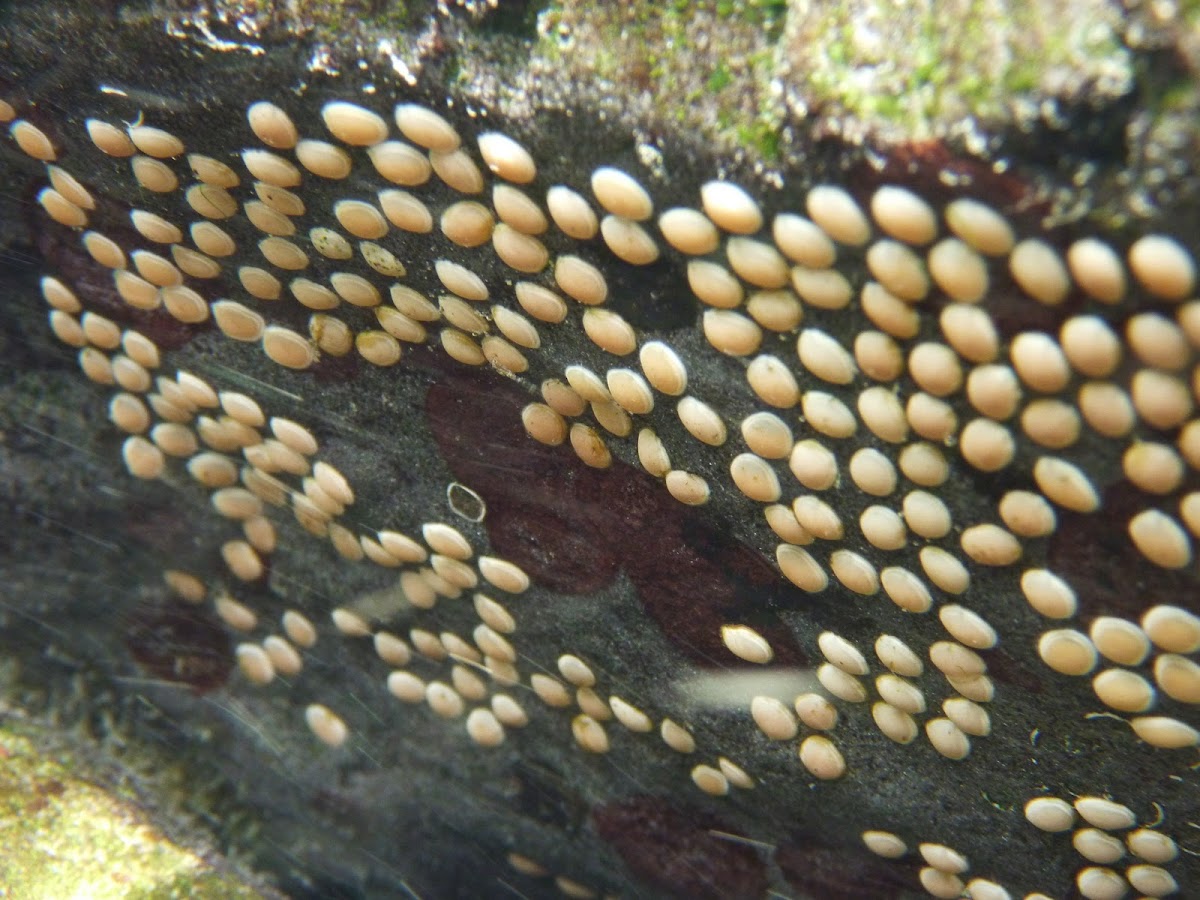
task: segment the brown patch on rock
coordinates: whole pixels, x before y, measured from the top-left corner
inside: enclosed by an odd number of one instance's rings
[[[908,862],[882,860],[860,846],[838,846],[812,836],[797,835],[776,847],[775,861],[789,884],[804,895],[825,900],[858,900],[869,897],[875,900],[890,900],[915,893],[916,867]]]
[[[764,895],[768,885],[765,864],[751,847],[716,836],[713,832],[737,832],[712,815],[693,808],[678,806],[665,798],[641,796],[598,806],[592,811],[592,821],[600,837],[617,852],[635,877],[672,896],[697,900],[756,900]]]
[[[155,677],[174,683],[187,685],[197,694],[207,693],[221,686],[227,681],[233,665],[229,637],[221,624],[207,609],[148,602],[141,605],[131,613],[125,627],[125,643],[133,659]]]
[[[807,662],[794,637],[770,607],[777,598],[793,597],[795,592],[756,552],[727,535],[698,512],[674,501],[652,477],[617,460],[606,471],[589,468],[565,448],[550,448],[532,441],[522,429],[520,413],[529,398],[497,376],[483,371],[472,375],[445,373],[429,388],[425,404],[430,427],[452,473],[483,496],[489,511],[485,524],[494,548],[540,583],[562,593],[587,594],[608,585],[622,568],[633,582],[646,613],[681,651],[700,666],[748,666],[730,653],[721,640],[720,627],[732,620],[750,623],[772,643],[777,665],[798,666]]]
[[[1137,621],[1146,609],[1159,604],[1173,604],[1200,614],[1200,574],[1194,565],[1177,570],[1168,570],[1149,563],[1134,546],[1128,534],[1127,525],[1132,517],[1147,508],[1165,505],[1162,498],[1155,498],[1143,493],[1127,481],[1121,481],[1104,490],[1100,510],[1087,514],[1058,510],[1058,526],[1049,543],[1048,562],[1051,569],[1066,580],[1076,592],[1080,612],[1085,622],[1096,616],[1116,615]]]

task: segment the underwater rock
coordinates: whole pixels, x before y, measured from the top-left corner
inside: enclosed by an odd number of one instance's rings
[[[299,3],[287,13],[238,4],[78,11],[48,1],[7,12],[0,31],[5,315],[1,474],[5,521],[2,648],[22,668],[9,691],[23,702],[105,722],[99,736],[157,748],[195,773],[217,835],[291,896],[798,896],[1113,896],[1127,885],[1148,896],[1193,884],[1200,610],[1194,544],[1200,533],[1196,192],[1188,155],[1162,156],[1171,140],[1194,140],[1181,118],[1134,95],[1129,72],[1159,73],[1162,47],[1177,48],[1180,89],[1190,87],[1189,23],[1096,13],[1125,42],[1104,61],[1047,55],[1047,70],[1074,63],[1070,108],[1089,124],[1073,142],[1002,110],[1001,97],[1048,108],[1062,79],[994,89],[966,132],[832,105],[799,114],[823,82],[798,48],[836,9],[811,3],[702,4],[690,14],[631,5],[369,4]],[[683,106],[667,50],[690,41],[713,95]],[[699,62],[721,52],[759,60],[751,81],[726,82]],[[773,78],[784,88],[776,106],[722,106],[739,87],[765,101]]]

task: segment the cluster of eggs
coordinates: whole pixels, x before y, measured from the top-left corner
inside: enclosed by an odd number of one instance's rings
[[[529,437],[601,469],[633,459],[683,505],[750,507],[772,536],[779,572],[802,592],[880,596],[914,616],[934,611],[945,636],[918,651],[899,635],[879,633],[872,661],[847,637],[818,628],[819,692],[753,697],[746,716],[769,741],[794,742],[802,768],[817,781],[842,778],[855,761],[831,736],[839,717],[872,699],[872,724],[896,745],[924,738],[941,757],[961,761],[992,728],[987,706],[997,694],[984,657],[1003,637],[972,596],[974,580],[1012,572],[1029,610],[1059,626],[1079,613],[1070,578],[1043,565],[1018,568],[1054,534],[1061,514],[1103,515],[1104,472],[1115,468],[1146,500],[1120,527],[1146,565],[1172,572],[1194,566],[1193,541],[1200,536],[1200,492],[1189,488],[1199,467],[1200,313],[1192,254],[1167,235],[1141,236],[1122,255],[1100,238],[1082,237],[1061,253],[1044,237],[1019,239],[1010,221],[978,199],[956,198],[939,211],[907,186],[882,185],[863,206],[842,186],[818,185],[770,221],[748,190],[722,179],[701,186],[698,205],[661,211],[639,179],[611,164],[594,169],[586,187],[557,183],[536,194],[540,168],[526,147],[498,130],[479,133],[474,156],[450,120],[413,102],[394,108],[398,139],[378,112],[340,100],[319,111],[330,139],[304,137],[284,108],[261,100],[245,112],[257,145],[226,160],[194,152],[165,128],[87,120],[91,149],[127,165],[137,250],[103,230],[87,174],[66,169],[56,140],[6,103],[0,109],[16,147],[47,166],[39,206],[111,275],[114,290],[132,311],[162,311],[185,326],[212,322],[227,339],[258,346],[272,363],[297,373],[350,353],[381,369],[401,364],[407,348],[429,345],[464,367],[491,367],[539,392],[521,413]],[[541,672],[521,672],[516,613],[480,586],[519,596],[531,581],[513,562],[482,554],[452,525],[425,521],[421,537],[343,520],[357,493],[302,423],[266,413],[255,398],[166,364],[170,355],[145,334],[99,313],[63,279],[43,279],[53,334],[75,349],[85,376],[114,390],[109,407],[129,473],[143,479],[172,478],[173,459],[210,494],[212,507],[242,530],[219,548],[232,582],[257,582],[280,539],[273,509],[288,509],[303,531],[330,542],[341,558],[396,570],[397,602],[420,611],[471,592],[479,622],[471,637],[415,627],[402,637],[350,604],[328,611],[338,634],[372,640],[392,696],[464,723],[475,744],[495,747],[530,718],[511,690],[523,683],[548,707],[570,710],[570,734],[584,752],[610,752],[610,721],[690,756],[698,741],[676,713],[655,720],[614,685],[601,693],[593,667],[566,647]],[[1044,631],[1032,650],[1053,673],[1093,677],[1094,694],[1147,746],[1173,751],[1200,743],[1186,712],[1200,702],[1200,619],[1181,606],[1156,604],[1136,622],[1114,615]],[[685,354],[669,334],[646,334],[613,308],[606,265],[632,272],[670,259],[698,303],[697,330],[717,360],[737,360],[752,413],[734,418],[694,383],[707,358]],[[282,614],[281,630],[235,648],[242,675],[257,686],[299,676],[320,629],[294,608]],[[167,583],[187,603],[212,597],[219,617],[238,633],[260,629],[260,614],[223,587],[171,568]],[[1100,900],[1128,882],[1148,896],[1169,893],[1172,877],[1130,843],[1145,860],[1122,875],[1092,867],[1079,874],[1079,893]],[[1028,462],[1025,484],[1005,491],[987,515],[949,496],[954,478],[1010,472]],[[1035,307],[1062,312],[1058,328],[1004,331],[989,307],[1000,281]],[[922,843],[921,883],[932,896],[960,896],[966,863],[952,848]],[[719,798],[757,783],[743,765],[717,753],[688,773],[701,792]],[[734,620],[720,627],[728,652],[749,664],[770,665],[774,648],[751,626]],[[352,730],[331,706],[311,703],[303,714],[314,735],[333,747],[346,743]],[[413,241],[439,234],[431,281],[414,272]],[[864,843],[885,858],[908,853],[897,835],[868,829]],[[563,360],[555,331],[585,340],[588,359]],[[423,678],[409,668],[414,658],[450,669],[444,678]],[[1009,896],[998,884],[975,878],[971,896]],[[357,186],[325,208],[309,208],[344,183]],[[928,717],[927,691],[941,689],[943,715]],[[1093,470],[1073,450],[1084,444],[1107,465]],[[1026,815],[1041,829],[1048,797]],[[946,683],[930,686],[924,656]],[[386,185],[362,199],[364,179]]]

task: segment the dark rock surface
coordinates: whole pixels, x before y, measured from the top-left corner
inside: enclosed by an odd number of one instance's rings
[[[1101,513],[1059,511],[1054,535],[1022,540],[1023,559],[1007,567],[969,563],[972,585],[962,598],[934,590],[936,606],[957,602],[982,615],[1001,636],[983,655],[995,687],[990,730],[961,762],[942,758],[921,734],[907,747],[886,739],[871,720],[875,678],[886,671],[870,650],[880,633],[898,634],[924,658],[925,724],[952,693],[926,651],[948,635],[934,613],[905,613],[883,593],[862,598],[837,582],[810,596],[778,574],[775,533],[727,476],[743,417],[767,407],[746,384],[746,359],[717,353],[705,340],[683,257],[647,223],[663,254],[650,266],[625,265],[598,239],[575,242],[553,227],[543,236],[552,257],[577,253],[604,272],[611,308],[645,341],[667,340],[689,366],[689,390],[719,411],[731,437],[719,450],[689,438],[664,393],[627,440],[605,434],[615,463],[602,471],[525,436],[519,411],[568,365],[639,368],[588,339],[575,301],[563,325],[536,322],[542,342],[521,374],[458,364],[443,354],[436,332],[389,369],[326,352],[309,371],[291,372],[207,322],[187,327],[163,310],[132,310],[73,230],[51,220],[37,202],[47,170],[7,139],[0,148],[0,362],[0,650],[15,667],[6,687],[13,700],[194,772],[193,805],[221,843],[293,898],[546,896],[577,889],[624,896],[920,896],[918,843],[945,843],[1013,895],[1071,896],[1084,861],[1066,835],[1038,832],[1021,813],[1032,796],[1107,795],[1179,842],[1181,855],[1167,867],[1186,897],[1198,884],[1196,749],[1151,749],[1079,678],[1052,672],[1035,650],[1040,633],[1171,604],[1200,614],[1196,560],[1171,570],[1147,562],[1125,535],[1128,519],[1151,505],[1174,515],[1197,483],[1195,462],[1163,497],[1135,489],[1122,471],[1122,451],[1134,439],[1174,445],[1182,434],[1141,425],[1120,441],[1089,430],[1062,455],[1083,469],[1104,494]],[[70,3],[42,0],[0,11],[0,98],[50,138],[61,164],[97,199],[88,223],[130,250],[160,250],[129,226],[130,208],[148,209],[183,227],[199,218],[180,197],[138,188],[126,160],[103,157],[87,139],[85,119],[158,126],[241,172],[240,202],[255,198],[237,153],[258,144],[244,113],[258,99],[282,105],[306,137],[330,139],[319,115],[324,102],[346,99],[389,116],[394,103],[424,103],[448,118],[478,160],[473,134],[499,129],[528,147],[539,166],[531,197],[564,183],[590,198],[589,175],[604,164],[633,173],[662,209],[699,205],[699,186],[718,176],[742,184],[766,213],[802,211],[809,187],[842,184],[865,207],[877,186],[903,184],[939,208],[959,197],[981,199],[1057,250],[1096,234],[1122,252],[1142,234],[1171,233],[1185,249],[1198,247],[1195,4],[1128,8],[1086,0],[928,13],[918,34],[874,3],[405,3]],[[158,343],[166,376],[184,369],[308,427],[357,495],[341,522],[358,535],[391,528],[420,539],[423,522],[449,522],[482,554],[517,562],[534,586],[513,598],[483,586],[513,612],[520,686],[486,685],[516,698],[531,720],[493,749],[472,744],[462,723],[392,697],[371,639],[337,634],[330,610],[356,609],[375,631],[470,635],[479,622],[468,591],[427,611],[405,600],[394,569],[345,558],[272,507],[279,540],[261,578],[241,582],[222,560],[221,545],[242,536],[176,458],[156,481],[130,477],[107,408],[113,389],[90,382],[47,326],[41,276],[60,277],[89,309]],[[796,740],[768,741],[749,718],[750,696],[812,689],[822,631],[845,636],[869,658],[868,703],[837,702],[845,778],[820,782],[799,763]],[[1047,451],[1020,437],[1012,465],[992,475],[971,469],[948,439],[949,479],[936,489],[956,523],[946,540],[911,539],[895,554],[870,547],[856,524],[869,499],[846,474],[854,449],[898,450],[860,425],[857,437],[834,444],[843,478],[825,497],[846,521],[846,543],[875,567],[917,564],[927,543],[958,553],[965,526],[992,521],[1007,490],[1036,490],[1031,467]],[[1032,301],[997,259],[983,307],[1002,341],[1096,312],[1121,334],[1132,315],[1183,310],[1135,286],[1119,304],[1099,305],[1077,287],[1057,306]],[[649,735],[606,721],[610,752],[586,754],[572,737],[573,710],[543,704],[529,684],[569,652],[592,665],[600,698],[618,694],[655,720]],[[488,251],[458,248],[438,231],[437,212],[460,197],[436,180],[417,191],[434,210],[433,234],[388,234],[411,286],[438,302],[437,258],[469,264],[510,309],[515,280],[555,281],[513,272]],[[239,265],[265,265],[254,246],[264,236],[241,216],[222,222],[239,245],[216,279],[187,279],[203,299],[233,298],[306,336],[312,312],[291,299],[253,300],[234,275]],[[280,634],[285,610],[302,611],[321,631],[300,672],[257,687],[235,666],[234,647]],[[335,264],[312,253],[307,231],[345,198],[372,200],[386,184],[359,150],[345,182],[304,175],[302,242],[318,279]],[[674,468],[705,477],[712,500],[699,508],[678,503],[638,462],[636,430],[651,426],[669,447]],[[1075,588],[1079,614],[1057,624],[1033,611],[1018,588],[1022,570],[1047,566]],[[844,312],[805,304],[804,319],[850,348],[869,324],[856,298]],[[849,404],[870,379],[833,389],[797,366],[794,330],[765,334],[761,351],[786,360],[806,389],[832,390]],[[725,623],[751,624],[775,650],[767,670],[736,659],[720,640]],[[710,798],[688,776],[722,757],[747,770],[756,787]],[[345,720],[351,736],[337,749],[320,744],[305,724],[305,707],[319,702]],[[938,314],[950,300],[935,286],[904,349],[940,337]],[[894,831],[909,845],[905,860],[886,861],[863,850],[863,829]],[[194,573],[210,592],[204,604],[186,604],[163,583],[164,569]],[[210,601],[226,590],[258,614],[249,634],[233,629]],[[452,483],[467,485],[488,507],[481,523],[456,515],[445,494]],[[837,267],[857,290],[870,279],[862,248],[839,247]],[[696,753],[678,754],[656,735],[667,716],[695,735]],[[1195,707],[1159,693],[1154,712],[1200,728]],[[452,662],[417,658],[408,668],[425,680],[450,680]],[[337,314],[358,331],[378,327],[370,310],[343,304]],[[777,410],[799,439],[816,435],[797,409]],[[784,464],[776,464],[785,503],[803,492]],[[947,398],[962,424],[976,415],[961,391]],[[510,853],[538,863],[541,878],[513,868]],[[918,389],[906,375],[894,380],[902,402]],[[766,673],[778,680],[747,687],[735,677]],[[1140,366],[1128,347],[1117,381]],[[356,258],[345,267],[388,285]],[[169,161],[186,188],[193,180],[180,159]]]

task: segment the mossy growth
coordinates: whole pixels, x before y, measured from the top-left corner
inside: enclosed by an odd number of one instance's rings
[[[612,85],[614,93],[641,96],[660,118],[731,148],[741,148],[768,160],[778,154],[778,127],[783,111],[770,83],[776,72],[777,47],[784,33],[788,12],[787,0],[677,0],[604,5],[568,1],[550,4],[539,17],[540,41],[537,50],[549,63],[578,77],[598,78]]]
[[[136,805],[80,777],[86,768],[64,751],[50,751],[14,721],[0,730],[0,820],[0,883],[15,897],[87,897],[93,900],[120,900],[185,897],[197,900],[251,900],[262,895],[212,868],[196,854],[170,841]]]
[[[1009,118],[1013,103],[1030,93],[1059,96],[1077,91],[1121,95],[1131,79],[1129,56],[1121,42],[1119,21],[1106,5],[1088,0],[1067,2],[988,2],[965,0],[900,7],[873,0],[848,0],[842,3],[811,3],[810,14],[791,22],[782,50],[811,105],[865,120],[880,119],[902,127],[911,136],[939,134],[966,116],[992,122]]]
[[[293,9],[293,18],[296,23],[311,31],[320,40],[336,41],[358,31],[372,30],[376,31],[404,29],[411,26],[414,12],[405,0],[300,0]]]

